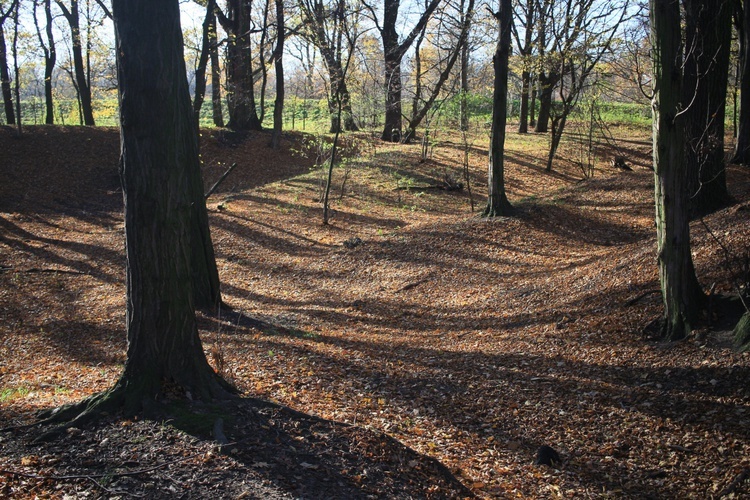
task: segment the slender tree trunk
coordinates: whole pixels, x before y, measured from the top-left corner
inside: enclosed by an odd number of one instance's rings
[[[531,86],[531,100],[529,108],[529,125],[535,128],[537,122],[535,117],[537,96],[537,90],[536,83],[532,77]]]
[[[43,52],[45,64],[44,82],[45,104],[45,124],[54,124],[54,107],[52,91],[52,77],[54,68],[56,61],[56,50],[52,26],[51,0],[45,0],[42,2],[45,14],[45,32],[47,40],[46,43],[42,35],[37,16],[36,1],[33,7],[33,18],[39,42]]]
[[[224,127],[224,123],[221,92],[221,73],[219,57],[219,52],[217,40],[217,24],[215,15],[214,14],[209,31],[209,43],[210,51],[211,73],[212,99],[212,116],[215,127]]]
[[[518,133],[523,134],[528,133],[529,107],[529,102],[530,82],[531,76],[529,71],[524,70],[521,75],[522,85],[519,119]]]
[[[552,74],[548,75],[540,73],[538,78],[539,80],[540,89],[538,97],[540,105],[534,132],[543,133],[549,131],[549,121],[551,116],[552,100],[554,89],[558,79],[556,75]]]
[[[69,9],[62,0],[56,0],[62,11],[64,16],[68,22],[71,31],[73,62],[77,90],[83,117],[84,124],[88,126],[94,126],[95,124],[93,113],[91,91],[84,66],[83,57],[83,52],[80,29],[80,17],[79,13],[78,0],[71,0]]]
[[[664,337],[670,340],[676,340],[688,336],[702,306],[703,294],[697,280],[690,250],[688,177],[685,172],[684,155],[684,115],[680,115],[682,88],[682,45],[679,3],[673,0],[650,0],[650,11],[654,91],[653,106],[653,143],[657,237],[657,260],[665,310]]]
[[[2,93],[4,106],[4,110],[7,124],[11,125],[15,125],[15,119],[14,104],[9,69],[8,70],[7,51],[4,31],[2,25],[0,25],[0,86]]]
[[[735,150],[732,162],[750,166],[750,58],[748,53],[750,52],[750,10],[748,2],[743,2],[736,17],[736,25],[739,36],[741,73],[740,82],[740,105],[737,135]],[[741,3],[737,0],[737,5]]]
[[[465,43],[461,49],[461,86],[460,109],[460,123],[461,131],[465,132],[469,130],[468,101],[469,85],[468,81],[469,61],[468,50],[469,52],[469,44]],[[463,12],[463,0],[462,1],[462,14]]]
[[[275,0],[276,10],[277,34],[277,42],[274,59],[276,83],[276,93],[273,118],[273,131],[271,141],[271,148],[278,149],[282,131],[283,123],[283,113],[285,93],[283,63],[282,59],[283,55],[284,42],[286,35],[284,21],[284,5],[283,0]]]
[[[531,88],[531,57],[535,19],[535,0],[530,0],[526,2],[526,16],[524,24],[524,36],[523,47],[520,54],[523,58],[523,66],[521,78],[522,84],[521,100],[518,133],[524,134],[528,133],[529,117],[529,96]],[[520,46],[520,39],[518,41]]]
[[[193,109],[197,128],[200,129],[200,116],[203,103],[205,99],[205,93],[207,85],[206,71],[211,50],[210,41],[211,36],[210,34],[212,23],[215,24],[215,18],[214,9],[216,4],[214,0],[209,0],[206,6],[206,14],[202,26],[202,34],[201,51],[195,73],[195,93],[193,101]]]
[[[403,56],[413,43],[418,35],[422,30],[439,4],[441,0],[430,0],[412,31],[399,43],[400,36],[397,28],[400,0],[383,0],[383,21],[380,29],[384,55],[385,83],[386,90],[385,109],[385,122],[381,139],[385,141],[400,142],[402,135],[402,111],[401,94],[402,90],[401,73],[401,64]]]
[[[488,202],[482,215],[489,217],[507,215],[513,210],[505,194],[504,175],[504,156],[505,134],[507,119],[507,88],[509,61],[511,46],[512,5],[511,0],[501,0],[499,12],[495,16],[499,23],[500,31],[493,60],[494,76],[493,109],[491,131],[491,141],[489,151],[489,161],[488,184],[489,191]]]
[[[15,4],[15,8],[13,14],[14,25],[13,34],[12,51],[14,68],[15,82],[14,88],[16,112],[15,111],[16,121],[16,131],[19,138],[22,134],[22,118],[20,92],[20,72],[18,60],[18,46],[19,24],[19,17],[20,1]]]

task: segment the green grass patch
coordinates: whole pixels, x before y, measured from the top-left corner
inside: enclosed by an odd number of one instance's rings
[[[31,391],[31,389],[22,385],[21,387],[9,388],[4,388],[0,389],[0,402],[9,402],[17,399],[21,399],[28,395]]]

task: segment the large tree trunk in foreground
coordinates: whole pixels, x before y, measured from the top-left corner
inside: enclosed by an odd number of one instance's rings
[[[666,339],[675,340],[683,338],[689,334],[702,307],[703,294],[697,280],[690,250],[688,177],[685,170],[684,157],[684,114],[680,115],[682,84],[682,46],[679,3],[673,0],[650,0],[650,10],[653,70],[654,77],[653,124],[656,217],[657,229],[657,254],[659,273],[665,310],[663,332]]]
[[[71,407],[60,409],[52,418],[73,419],[73,423],[88,420],[101,411],[125,410],[126,414],[135,414],[147,409],[163,397],[166,390],[177,390],[189,399],[211,400],[230,396],[228,386],[210,367],[203,352],[194,313],[192,263],[192,238],[196,204],[192,186],[200,173],[197,136],[186,78],[178,0],[113,0],[113,9],[116,34],[121,134],[121,178],[124,192],[127,266],[127,360],[121,377],[112,389]]]
[[[121,129],[121,175],[125,197],[125,215],[128,288],[127,326],[128,330],[128,354],[124,372],[118,385],[125,387],[127,408],[135,411],[145,399],[160,395],[164,382],[176,384],[194,398],[207,399],[225,394],[224,385],[207,363],[198,334],[194,312],[195,220],[202,220],[206,205],[197,202],[195,190],[200,183],[198,144],[187,84],[177,0],[114,0],[113,5],[117,38]]]
[[[502,0],[499,13],[495,15],[500,25],[500,33],[495,53],[493,57],[494,77],[493,112],[491,130],[491,139],[489,155],[489,191],[488,202],[483,215],[489,217],[507,215],[511,212],[512,208],[506,196],[504,182],[504,151],[505,133],[507,118],[507,89],[509,58],[511,47],[511,29],[512,17],[511,0]]]
[[[727,188],[724,152],[725,110],[729,67],[732,9],[730,4],[724,0],[684,0],[686,23],[686,56],[683,89],[683,103],[690,103],[686,111],[686,139],[688,146],[686,160],[690,178],[691,209],[694,214],[707,214],[727,204],[730,199]]]

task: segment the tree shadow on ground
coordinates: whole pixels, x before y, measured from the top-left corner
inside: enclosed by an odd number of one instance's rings
[[[107,418],[82,429],[72,429],[54,441],[40,444],[32,442],[40,428],[18,428],[4,434],[4,494],[20,491],[42,494],[50,487],[58,494],[98,494],[158,498],[261,498],[265,499],[298,498],[322,499],[413,498],[474,498],[473,494],[440,462],[417,452],[386,434],[302,413],[280,405],[252,398],[242,398],[214,405],[169,401],[159,405],[159,414],[146,419],[127,420]]]

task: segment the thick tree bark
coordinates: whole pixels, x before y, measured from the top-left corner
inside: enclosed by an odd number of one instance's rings
[[[725,109],[729,67],[732,10],[730,4],[724,0],[683,0],[685,11],[686,60],[684,65],[683,102],[690,103],[685,111],[687,148],[686,161],[690,179],[691,209],[694,214],[705,214],[727,204],[729,197],[726,181],[724,153]]]
[[[505,132],[507,120],[507,86],[509,67],[509,59],[511,48],[511,33],[512,13],[511,0],[501,0],[499,12],[495,16],[499,22],[500,31],[495,53],[493,57],[494,78],[493,109],[491,132],[491,141],[489,151],[489,161],[488,184],[489,191],[488,202],[482,215],[489,217],[507,215],[513,210],[505,194],[504,175],[504,154]]]
[[[704,296],[696,277],[690,249],[688,177],[684,165],[684,115],[680,115],[682,88],[682,45],[679,3],[673,0],[650,0],[650,11],[654,91],[653,106],[653,127],[656,217],[657,229],[657,254],[659,273],[665,310],[664,337],[670,340],[680,339],[688,335],[698,316]]]
[[[193,297],[192,261],[194,214],[200,207],[193,193],[194,179],[200,180],[198,141],[187,82],[178,0],[113,0],[121,139],[120,175],[124,194],[127,286],[127,359],[121,376],[112,388],[76,404],[59,408],[41,415],[51,421],[64,421],[66,426],[83,424],[104,412],[124,411],[127,416],[148,412],[169,393],[172,398],[176,392],[189,400],[210,401],[232,397],[233,389],[208,365],[197,329]],[[54,437],[59,429],[48,433]]]
[[[229,37],[227,49],[227,87],[229,120],[228,127],[237,130],[262,130],[262,125],[257,113],[253,77],[253,69],[250,32],[251,28],[251,4],[243,0],[228,0],[227,5],[228,11],[226,15],[217,9],[218,18]]]
[[[127,306],[128,354],[124,371],[117,386],[124,390],[124,405],[129,412],[139,411],[145,402],[161,395],[165,384],[178,384],[190,398],[209,399],[226,395],[225,385],[207,363],[198,334],[194,312],[194,240],[196,212],[205,213],[205,204],[199,203],[193,190],[200,180],[198,144],[187,84],[177,0],[113,0],[113,9],[116,30],[122,152],[120,165],[125,201],[128,297]]]
[[[11,125],[15,124],[15,119],[14,104],[11,86],[10,75],[8,67],[7,50],[3,27],[0,23],[0,87],[2,92],[5,116],[7,124]]]
[[[736,0],[737,9],[735,21],[740,43],[740,106],[736,145],[732,162],[745,165],[750,165],[750,59],[749,55],[750,49],[750,9],[746,2],[740,3],[740,0]]]
[[[88,126],[94,126],[95,122],[93,114],[91,91],[89,83],[86,77],[86,72],[84,67],[81,36],[80,31],[80,20],[78,4],[78,0],[71,0],[69,9],[62,0],[56,0],[56,1],[68,23],[71,31],[72,47],[75,80],[83,117],[84,124]]]

